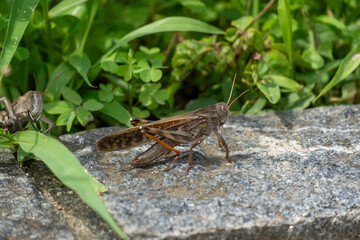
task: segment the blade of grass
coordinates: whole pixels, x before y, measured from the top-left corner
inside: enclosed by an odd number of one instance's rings
[[[349,75],[359,66],[360,62],[360,44],[358,44],[343,60],[331,81],[323,88],[319,95],[315,98],[313,102],[314,102],[331,89],[336,85],[346,78]]]
[[[117,224],[104,205],[98,193],[105,191],[106,187],[101,184],[86,171],[74,155],[62,144],[58,141],[41,133],[33,131],[24,131],[15,135],[15,141],[26,152],[31,153],[44,162],[55,175],[63,184],[77,192],[82,200],[87,204],[103,218],[122,239],[127,239],[127,237]]]
[[[20,41],[29,22],[33,12],[40,0],[23,0],[21,1],[13,1],[10,17],[2,50],[0,57],[0,87],[2,80],[3,75],[2,73],[5,68],[9,65],[12,59]]]
[[[289,5],[288,0],[279,0],[278,4],[278,8],[279,22],[284,42],[291,67],[293,70],[292,50],[292,43],[293,39],[292,32],[292,19],[290,13]]]
[[[89,0],[76,0],[78,1],[70,0],[65,0],[60,2],[50,10],[48,14],[50,19],[54,19],[54,18],[62,16],[66,14],[71,10],[83,4]]]

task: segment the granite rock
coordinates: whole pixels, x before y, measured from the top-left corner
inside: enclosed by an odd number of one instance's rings
[[[19,165],[10,153],[10,151],[1,151],[0,158],[0,207],[1,211],[0,224],[0,239],[66,239],[70,240],[75,238],[74,237],[61,213],[50,203],[36,187],[24,172],[20,169]]]
[[[192,166],[187,176],[183,174],[188,164],[188,145],[177,147],[184,154],[177,162],[166,168],[165,163],[172,160],[173,156],[166,157],[145,168],[129,168],[128,163],[138,154],[146,150],[148,145],[122,151],[98,153],[95,146],[97,140],[104,135],[121,128],[97,129],[81,133],[62,136],[61,141],[71,149],[89,171],[110,189],[103,195],[106,205],[127,234],[135,239],[203,238],[220,239],[250,238],[269,239],[360,239],[360,115],[359,106],[341,106],[339,107],[323,107],[301,111],[290,111],[257,115],[242,115],[232,116],[223,127],[221,133],[228,143],[231,157],[236,163],[227,163],[224,158],[224,152],[218,148],[216,136],[212,135],[199,146],[194,149]]]
[[[124,231],[133,239],[360,239],[360,105],[351,106],[323,107],[299,111],[289,111],[256,115],[232,115],[222,128],[221,133],[230,148],[230,157],[236,163],[229,163],[224,159],[225,152],[218,148],[217,137],[213,134],[193,150],[193,163],[188,175],[184,175],[188,162],[188,145],[175,147],[184,154],[178,161],[168,167],[164,164],[174,159],[173,155],[167,156],[146,167],[140,168],[129,167],[129,162],[138,154],[146,150],[149,144],[126,150],[104,153],[96,151],[96,141],[106,134],[123,129],[118,127],[98,129],[60,136],[60,140],[73,152],[88,171],[110,190],[101,196],[107,207]],[[113,239],[117,237],[106,224],[73,193],[57,182],[43,179],[55,179],[42,163],[31,162],[21,169],[26,172],[24,181],[30,181],[42,192],[45,197],[39,196],[40,202],[49,199],[54,208],[45,214],[57,216],[62,214],[66,221],[71,232],[76,239]],[[2,186],[4,196],[9,191],[15,191],[18,186],[8,183],[8,190]],[[22,206],[26,208],[41,210],[41,204]],[[70,225],[75,222],[82,226],[81,231]],[[6,203],[1,208],[18,209]],[[64,235],[68,234],[66,228],[59,227]],[[4,223],[0,221],[0,233]],[[64,223],[59,216],[59,224]],[[18,169],[19,174],[25,174]],[[17,192],[18,198],[22,194]],[[15,164],[11,168],[17,168]]]

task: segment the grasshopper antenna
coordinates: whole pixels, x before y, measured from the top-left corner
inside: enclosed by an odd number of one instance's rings
[[[38,87],[37,80],[34,72],[33,75],[35,80],[36,90],[37,91],[38,91]]]
[[[235,72],[234,80],[233,81],[231,90],[228,101],[227,102],[227,106],[229,104],[232,94],[235,82],[237,74]]]
[[[63,72],[55,78],[51,83],[44,91],[42,94],[43,97],[46,93],[46,91],[51,87],[49,86],[53,86],[51,85],[65,72]]]
[[[242,93],[235,99],[229,104],[231,105],[228,105],[228,110],[232,104],[244,94],[249,91],[249,89],[247,90]]]

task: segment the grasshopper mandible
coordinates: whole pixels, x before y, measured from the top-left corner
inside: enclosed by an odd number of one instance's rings
[[[172,151],[178,155],[172,161],[167,163],[167,166],[178,160],[181,156],[181,152],[173,148],[181,144],[190,144],[188,166],[185,172],[186,175],[190,168],[192,160],[192,149],[198,145],[210,135],[212,131],[216,134],[218,140],[219,148],[224,147],[226,152],[225,157],[228,162],[232,162],[229,158],[229,149],[224,139],[217,130],[225,123],[229,116],[229,109],[232,104],[248,90],[241,94],[229,105],[235,81],[236,75],[235,76],[227,103],[220,102],[212,106],[205,107],[191,112],[152,122],[147,120],[131,117],[131,123],[134,127],[107,135],[101,138],[97,143],[97,149],[100,151],[111,151],[128,149],[152,141],[157,141],[149,149],[135,157],[135,159],[129,164],[135,167],[139,167],[147,165],[156,159],[168,154]],[[136,125],[141,122],[144,125]]]
[[[38,130],[39,128],[40,130],[39,121],[43,121],[50,126],[43,132],[44,134],[50,131],[54,125],[54,123],[48,119],[41,116],[43,108],[43,94],[38,91],[28,91],[22,96],[18,98],[12,103],[5,97],[0,97],[0,102],[3,102],[5,106],[5,110],[0,111],[0,126],[4,131],[8,131],[12,133],[23,129],[22,124],[26,122],[30,121],[30,123],[36,122]],[[45,89],[44,93],[47,91]]]

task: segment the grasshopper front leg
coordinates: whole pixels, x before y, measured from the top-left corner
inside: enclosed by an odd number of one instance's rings
[[[42,133],[45,134],[51,130],[54,126],[54,123],[50,120],[40,115],[37,119],[33,117],[30,111],[29,110],[29,115],[31,120],[30,121],[31,125],[36,129],[37,128],[38,132],[39,130],[40,132],[41,128],[39,121],[41,121],[49,125],[49,127]],[[34,126],[33,122],[37,123],[36,124],[36,127]]]
[[[21,130],[22,128],[21,124],[18,120],[11,105],[11,102],[5,97],[1,97],[0,100],[0,102],[3,102],[5,106],[5,108],[7,112],[9,117],[8,122],[5,122],[5,119],[4,122],[2,124],[5,126],[10,127],[8,126],[13,126],[17,123],[19,126]]]
[[[220,134],[216,128],[214,129],[213,130],[216,135],[218,139],[219,147],[224,147],[226,151],[225,159],[226,157],[226,159],[229,163],[236,162],[235,160],[230,160],[229,157],[229,150],[227,144],[224,139]]]
[[[54,126],[54,123],[50,120],[42,116],[41,116],[39,120],[43,122],[48,124],[50,126],[42,133],[45,134],[51,130]]]

